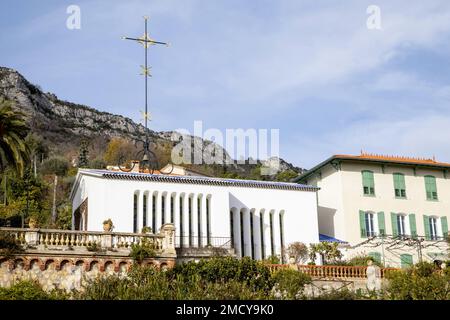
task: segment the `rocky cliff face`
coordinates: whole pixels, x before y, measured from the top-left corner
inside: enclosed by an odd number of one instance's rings
[[[8,68],[0,67],[0,96],[15,102],[15,107],[23,112],[32,131],[43,138],[54,152],[61,153],[78,150],[81,139],[103,139],[106,143],[113,137],[120,137],[134,141],[142,139],[145,133],[145,128],[140,124],[135,123],[130,119],[122,116],[100,111],[87,106],[60,100],[55,94],[43,92],[38,86],[31,83],[15,70]],[[175,142],[171,141],[172,132],[156,132],[148,129],[149,134],[156,145],[166,145],[173,146]],[[198,140],[202,148],[214,146],[217,152],[224,154],[225,159],[232,160],[223,148],[209,141],[205,141],[197,137],[190,137],[194,140]],[[280,158],[281,169],[299,172],[304,170],[291,165]],[[250,170],[248,166],[244,164],[231,166],[236,172],[244,174]],[[202,152],[202,149],[194,149],[193,153]]]

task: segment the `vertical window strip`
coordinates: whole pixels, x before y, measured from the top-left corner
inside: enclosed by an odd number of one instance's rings
[[[170,221],[168,222],[173,223],[174,223],[174,200],[175,200],[174,196],[171,196],[170,201]]]
[[[180,247],[183,247],[184,243],[184,234],[183,215],[183,207],[184,197],[180,196],[179,201],[179,217],[180,235]]]
[[[269,214],[270,222],[270,233],[271,251],[271,255],[274,256],[275,256],[274,240],[273,229],[273,213],[271,213]]]
[[[156,233],[157,231],[156,228],[156,197],[154,194],[152,197],[152,227],[153,233],[157,234]]]
[[[146,227],[147,225],[147,196],[145,193],[143,196],[143,227]]]
[[[235,247],[234,230],[234,221],[233,212],[234,211],[230,210],[230,232],[231,244],[234,249],[236,246]]]
[[[244,247],[244,236],[243,219],[243,213],[244,212],[240,211],[240,231],[241,249],[241,257],[243,257],[245,256]]]
[[[260,227],[261,245],[261,256],[264,261],[265,257],[265,250],[264,233],[264,222],[263,217],[264,213],[262,212],[260,212]]]
[[[164,225],[165,223],[165,208],[166,196],[164,195],[162,195],[161,200],[161,225]]]
[[[134,194],[133,214],[133,232],[136,233],[137,233],[137,220],[138,202],[138,198],[137,194]]]
[[[210,199],[208,196],[206,199],[206,225],[207,231],[206,229],[207,237],[207,245],[211,245],[211,238],[210,221]]]
[[[189,246],[191,246],[193,245],[192,222],[192,199],[193,198],[189,197],[188,202],[188,211],[189,229]]]
[[[284,214],[280,213],[279,215],[279,219],[280,235],[281,251],[283,254],[284,250],[284,229],[283,220]],[[284,258],[282,253],[281,258],[282,259],[281,263],[284,263]]]
[[[255,244],[254,237],[253,223],[254,219],[254,212],[252,211],[250,211],[250,228],[251,246],[251,258],[254,259],[254,242]]]
[[[198,241],[198,245],[200,248],[202,244],[203,232],[201,225],[202,220],[201,217],[201,202],[202,198],[198,197],[197,198],[197,219]]]

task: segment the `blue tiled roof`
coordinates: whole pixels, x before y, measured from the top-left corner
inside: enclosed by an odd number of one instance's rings
[[[322,234],[319,234],[319,241],[324,242],[336,242],[344,244],[348,243],[347,242],[337,239],[333,237]]]
[[[105,170],[89,169],[79,169],[81,174],[85,173],[110,179],[136,180],[141,181],[154,181],[158,182],[181,183],[201,184],[223,186],[251,187],[256,188],[265,188],[290,190],[309,191],[316,191],[319,189],[313,186],[301,184],[284,182],[262,181],[253,180],[231,179],[196,176],[176,176],[160,174],[154,174],[130,172],[125,172]]]

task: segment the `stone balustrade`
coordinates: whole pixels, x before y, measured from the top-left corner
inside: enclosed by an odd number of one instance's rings
[[[130,249],[133,244],[141,244],[144,242],[153,245],[155,250],[160,253],[175,254],[175,229],[173,224],[164,224],[161,228],[158,234],[145,234],[112,232],[80,231],[67,230],[45,229],[0,228],[0,233],[11,235],[26,248],[34,248],[45,251],[54,249],[58,247],[64,247],[75,250],[86,249],[88,250],[93,247],[101,249],[110,250]]]
[[[292,269],[297,270],[309,275],[313,278],[332,279],[364,279],[368,277],[366,273],[367,267],[363,266],[345,266],[323,265],[298,265],[276,264],[269,264],[268,266],[272,272],[281,269]],[[381,268],[381,278],[384,278],[387,271],[394,270],[399,270],[394,268]]]

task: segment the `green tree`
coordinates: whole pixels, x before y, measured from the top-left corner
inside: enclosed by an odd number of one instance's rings
[[[56,156],[58,157],[54,157],[44,160],[44,161],[41,166],[41,171],[43,175],[50,175],[65,176],[67,173],[69,168],[69,164],[67,160],[65,158]]]
[[[11,102],[0,97],[0,169],[2,172],[9,163],[20,175],[23,175],[26,164],[29,158],[29,151],[25,142],[25,138],[29,131],[29,130],[23,118],[24,114],[13,110]]]
[[[104,158],[107,164],[111,165],[124,164],[128,160],[133,160],[135,159],[130,159],[130,155],[134,154],[135,149],[133,145],[126,140],[119,138],[113,138],[109,143],[107,149],[105,153]]]
[[[292,170],[285,170],[287,171],[283,171],[277,174],[275,178],[276,181],[285,182],[289,182],[294,178],[298,176],[298,173]]]
[[[308,248],[304,243],[298,242],[294,242],[289,245],[286,251],[287,255],[290,257],[294,258],[295,263],[301,263],[305,261],[308,257]]]
[[[322,257],[324,264],[335,264],[340,261],[343,255],[342,254],[338,247],[339,244],[335,242],[321,242],[317,244],[310,244],[309,254],[311,261],[315,262],[316,256],[318,253]]]

